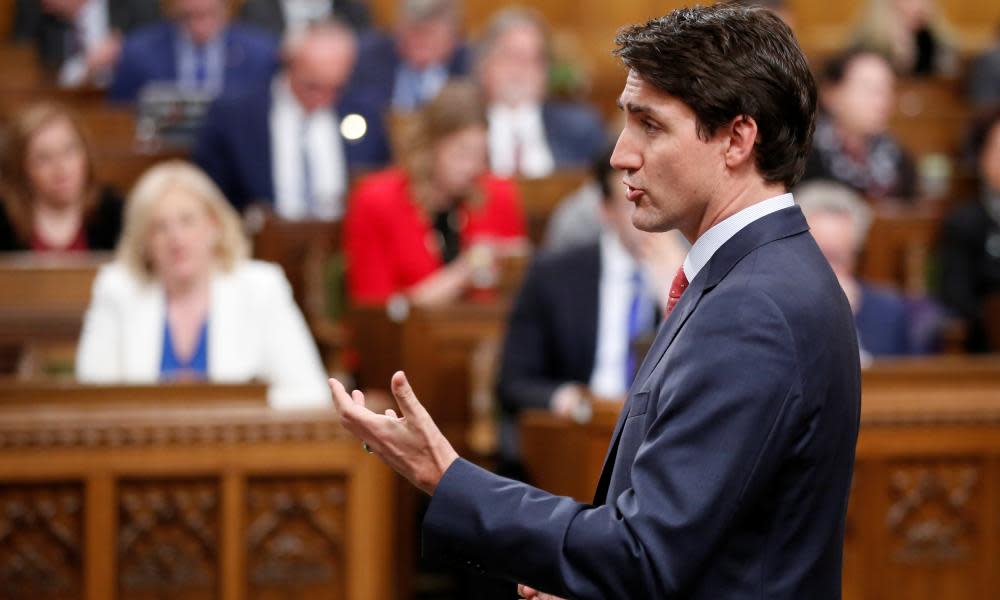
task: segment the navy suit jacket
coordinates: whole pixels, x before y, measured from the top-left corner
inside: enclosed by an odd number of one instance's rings
[[[274,195],[270,117],[272,101],[269,79],[266,86],[259,86],[255,91],[219,98],[210,107],[196,141],[191,158],[212,178],[235,207],[241,210],[251,203],[260,201],[273,203]],[[359,114],[366,119],[368,126],[367,132],[361,139],[353,141],[343,139],[345,158],[349,170],[373,170],[385,166],[389,159],[388,143],[380,120],[370,107],[357,104],[350,99],[345,99],[336,107],[340,118],[352,113]]]
[[[585,104],[549,101],[542,106],[542,117],[547,141],[557,168],[589,167],[594,159],[608,147],[609,139],[600,117],[595,110]]]
[[[799,207],[790,207],[754,221],[722,246],[689,285],[670,317],[662,324],[631,389],[615,431],[593,505],[580,504],[492,474],[459,458],[447,471],[435,491],[424,522],[424,553],[463,561],[467,565],[568,598],[727,600],[736,599],[831,600],[840,598],[844,527],[859,419],[861,370],[851,309],[831,269],[811,237]]]
[[[915,350],[911,341],[909,322],[908,307],[904,298],[890,290],[863,284],[861,288],[860,305],[855,318],[860,343],[862,348],[875,356],[895,356],[912,354]]]
[[[586,385],[590,380],[595,360],[601,269],[601,252],[599,242],[541,255],[533,262],[515,301],[509,320],[497,383],[498,397],[505,411],[513,415],[527,408],[548,409],[551,397],[558,386],[571,381]]]
[[[402,58],[398,52],[395,39],[391,36],[380,32],[370,31],[360,36],[358,56],[350,82],[346,87],[346,93],[354,98],[357,102],[367,104],[382,115],[391,110],[397,71],[402,63]],[[447,62],[446,69],[450,77],[463,77],[469,73],[471,62],[471,53],[465,45],[458,45]]]
[[[177,49],[178,27],[174,22],[165,21],[142,28],[127,36],[124,42],[121,59],[115,70],[109,94],[111,100],[117,102],[134,102],[143,86],[154,81],[165,81],[172,82],[178,80]],[[269,81],[278,65],[278,39],[267,31],[244,25],[230,24],[224,32],[226,52],[223,92],[228,94],[242,91]]]

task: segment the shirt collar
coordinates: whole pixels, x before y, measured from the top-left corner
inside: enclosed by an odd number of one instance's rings
[[[780,210],[794,206],[794,201],[792,193],[786,193],[754,204],[738,212],[713,226],[695,241],[683,263],[683,268],[688,281],[692,281],[717,251],[723,245],[737,233],[758,219]]]

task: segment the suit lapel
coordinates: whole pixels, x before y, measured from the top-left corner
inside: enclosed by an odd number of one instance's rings
[[[683,325],[693,313],[703,296],[718,284],[742,258],[763,244],[809,231],[799,206],[792,206],[761,218],[748,225],[720,247],[691,283],[667,320],[662,323],[652,346],[641,366],[629,392],[629,397],[620,413],[604,463],[594,500],[595,505],[604,504],[610,485],[611,477],[616,459],[619,440],[634,392],[644,388],[648,379],[660,362]]]

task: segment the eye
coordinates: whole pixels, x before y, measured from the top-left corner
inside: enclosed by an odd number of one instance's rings
[[[641,123],[644,129],[648,133],[652,133],[660,130],[659,126],[655,123],[647,119],[642,119]]]

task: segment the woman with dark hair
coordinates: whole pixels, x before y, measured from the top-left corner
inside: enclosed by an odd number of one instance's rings
[[[485,284],[477,278],[488,273],[495,254],[524,244],[525,228],[514,185],[487,172],[487,121],[478,90],[470,83],[451,83],[417,115],[404,150],[401,168],[392,168],[363,179],[352,194],[344,226],[348,290],[354,303],[384,303],[399,294],[415,305],[443,304],[459,298],[472,284]]]
[[[911,158],[888,130],[895,104],[895,74],[887,58],[874,51],[856,48],[844,52],[827,63],[821,76],[820,96],[823,112],[817,120],[812,149],[803,178],[833,180],[850,187],[870,200],[894,199],[913,200],[916,194],[916,174]]]
[[[116,193],[97,184],[91,150],[80,124],[65,108],[53,103],[40,103],[27,107],[14,117],[7,128],[0,166],[0,251],[69,251],[110,250],[115,246],[121,227],[122,200]]]

